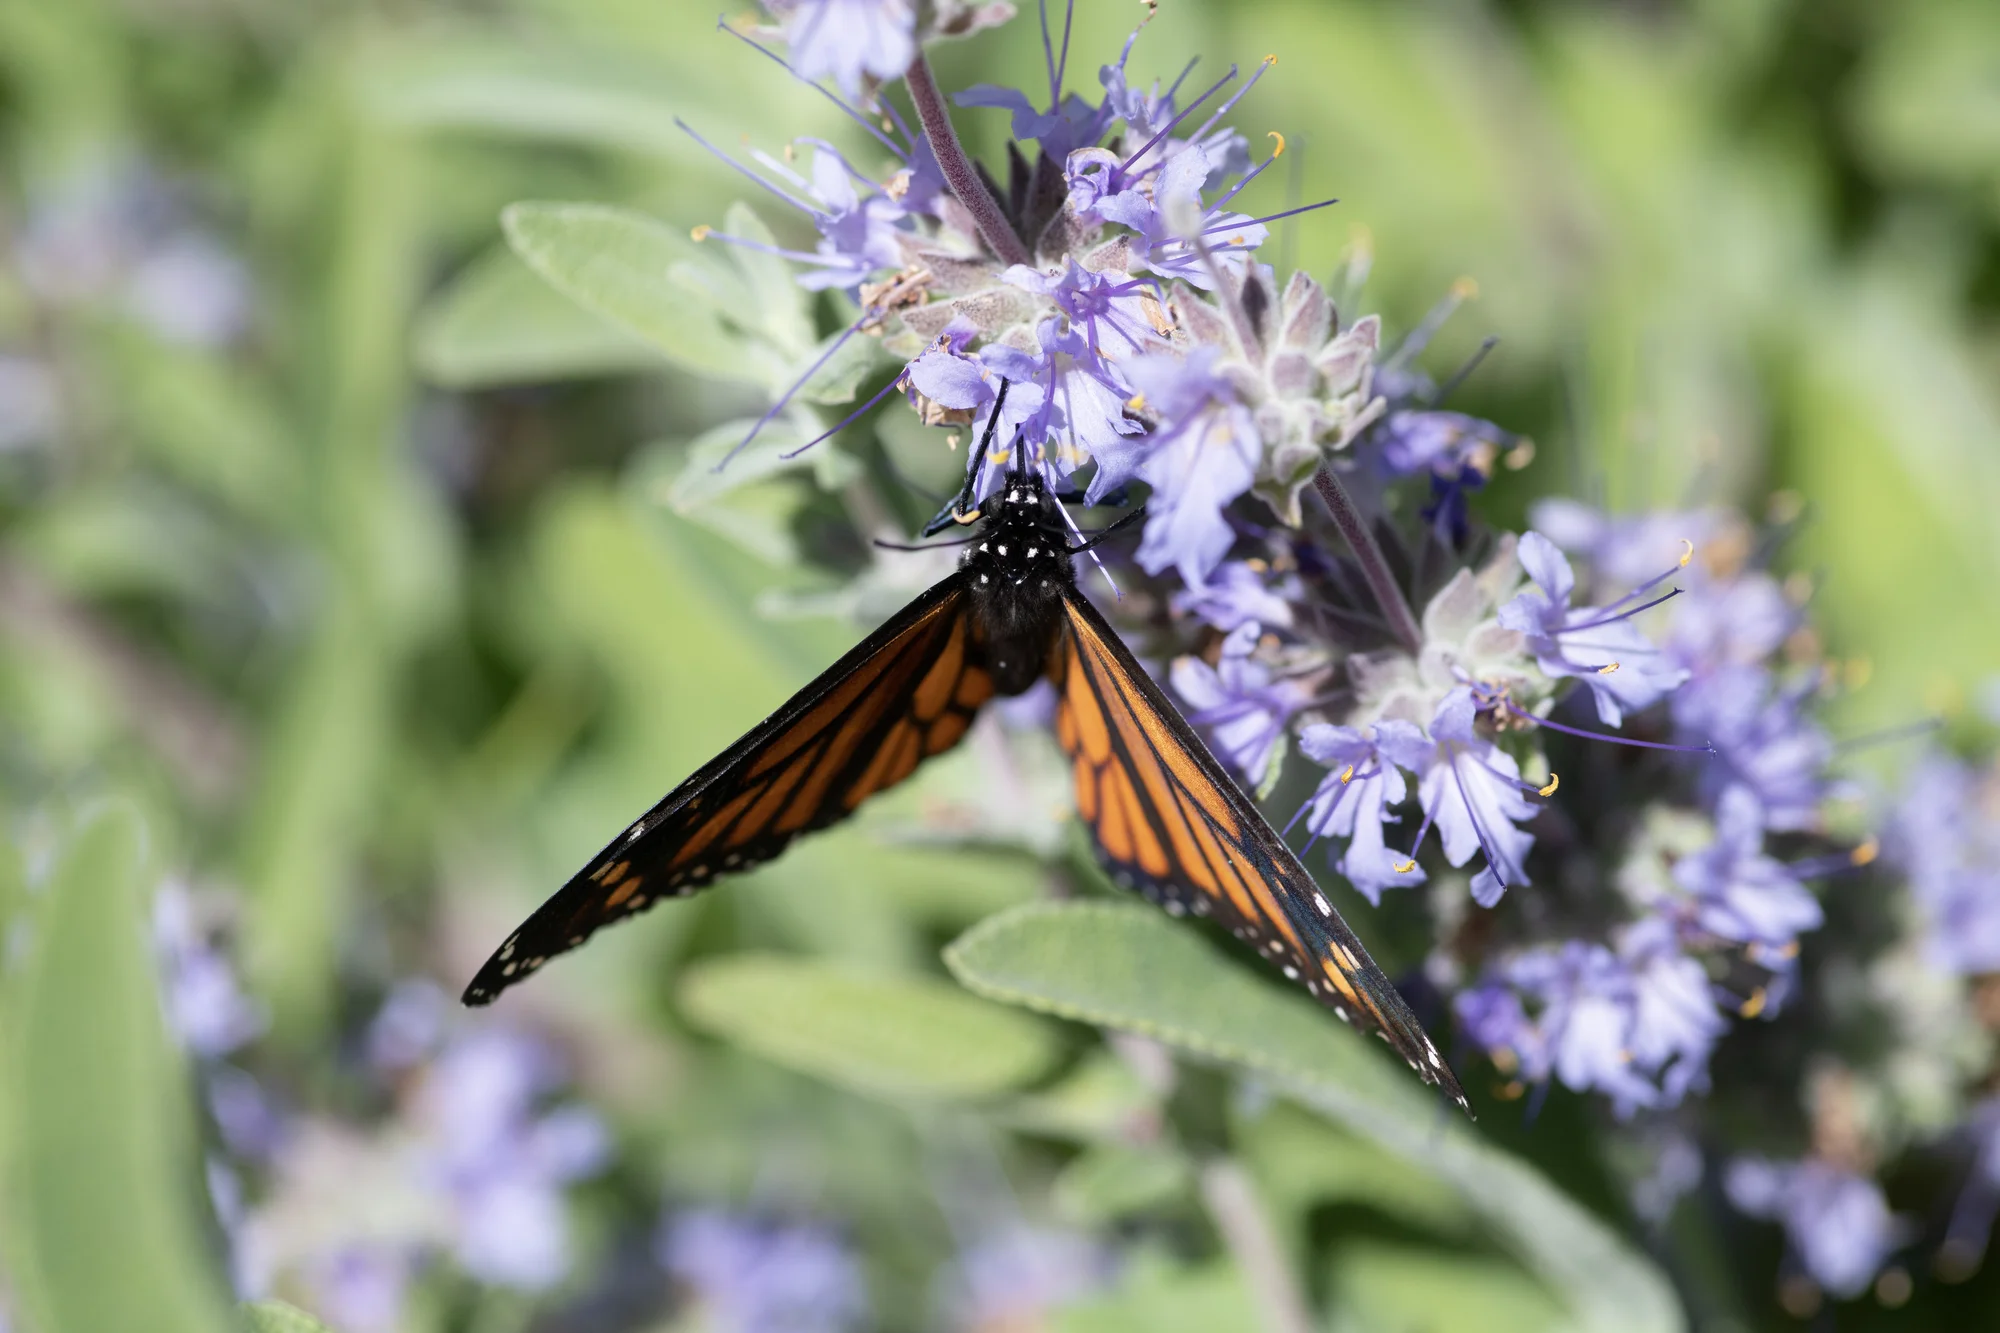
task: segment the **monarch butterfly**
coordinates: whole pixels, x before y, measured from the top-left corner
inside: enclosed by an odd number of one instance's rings
[[[1073,765],[1077,808],[1111,877],[1178,915],[1206,916],[1222,923],[1344,1020],[1382,1037],[1423,1077],[1470,1111],[1462,1090],[1411,1011],[1297,859],[1078,588],[1071,559],[1141,515],[1136,510],[1091,541],[1072,545],[1060,504],[1039,475],[1016,465],[982,517],[970,507],[994,429],[990,423],[959,500],[925,530],[928,535],[956,519],[980,522],[956,571],[930,588],[614,839],[503,943],[463,993],[467,1005],[483,1005],[608,924],[775,857],[796,837],[845,819],[869,796],[905,780],[922,760],[954,747],[988,699],[1021,694],[1046,676],[1058,690],[1056,736]]]

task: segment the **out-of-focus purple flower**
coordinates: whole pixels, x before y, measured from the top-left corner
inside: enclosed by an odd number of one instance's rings
[[[206,1060],[229,1054],[264,1031],[265,1021],[262,1010],[242,992],[228,958],[210,942],[193,895],[182,884],[170,883],[161,888],[154,901],[154,943],[161,960],[165,1007],[169,1026],[186,1050]]]
[[[368,1028],[365,1041],[367,1057],[372,1066],[383,1072],[397,1072],[415,1067],[433,1056],[442,1042],[452,1003],[442,988],[426,978],[399,982],[390,992]]]
[[[1540,533],[1531,531],[1518,542],[1518,557],[1535,585],[1499,610],[1500,625],[1521,633],[1546,675],[1582,679],[1594,695],[1599,719],[1612,728],[1622,725],[1624,711],[1648,707],[1687,679],[1687,671],[1672,664],[1630,619],[1635,608],[1607,607],[1571,610],[1569,602],[1576,583],[1570,565],[1555,544]]]
[[[1425,872],[1385,845],[1384,824],[1399,822],[1386,812],[1407,798],[1405,776],[1387,753],[1421,751],[1426,744],[1421,730],[1409,722],[1390,720],[1375,724],[1370,737],[1351,727],[1313,724],[1300,731],[1300,747],[1310,757],[1330,770],[1309,801],[1306,826],[1316,836],[1344,837],[1350,840],[1336,867],[1375,906],[1383,889],[1424,882]]]
[[[1275,749],[1292,716],[1310,700],[1311,689],[1299,680],[1280,677],[1254,657],[1262,630],[1256,622],[1245,622],[1225,639],[1218,664],[1214,668],[1195,656],[1176,658],[1170,675],[1175,690],[1190,707],[1189,721],[1208,730],[1216,750],[1224,760],[1255,783],[1265,778]]]
[[[1709,936],[1784,952],[1805,932],[1819,927],[1824,919],[1820,904],[1783,864],[1763,853],[1764,824],[1762,806],[1747,788],[1736,786],[1725,789],[1716,807],[1716,836],[1711,844],[1676,861],[1673,877],[1691,898],[1691,925]]]
[[[1125,374],[1160,422],[1152,434],[1128,445],[1121,442],[1117,455],[1100,454],[1089,497],[1093,501],[1135,474],[1152,487],[1145,532],[1136,558],[1153,575],[1175,567],[1188,586],[1200,586],[1227,555],[1235,536],[1222,510],[1251,487],[1262,449],[1253,418],[1215,368],[1218,348],[1200,346],[1183,358],[1166,353],[1140,357],[1124,364]]]
[[[266,1161],[283,1147],[288,1129],[285,1113],[258,1081],[248,1073],[227,1065],[217,1065],[208,1071],[206,1092],[209,1111],[231,1155],[247,1161]]]
[[[1802,830],[1816,825],[1827,789],[1827,769],[1833,753],[1829,739],[1811,719],[1806,707],[1816,681],[1781,688],[1767,672],[1758,667],[1729,667],[1696,676],[1674,693],[1673,710],[1676,722],[1688,740],[1714,745],[1717,755],[1701,759],[1700,782],[1706,796],[1716,802],[1730,786],[1745,789],[1757,800],[1764,827],[1777,830]]]
[[[1761,572],[1751,572],[1720,580],[1701,577],[1689,579],[1683,596],[1674,603],[1665,645],[1672,658],[1695,673],[1758,665],[1770,657],[1802,622],[1800,611],[1785,598],[1776,580]]]
[[[1551,1065],[1548,1046],[1540,1026],[1531,1019],[1519,993],[1499,977],[1490,977],[1460,991],[1453,1001],[1453,1013],[1469,1038],[1498,1062],[1528,1083],[1540,1083],[1549,1076]]]
[[[1622,930],[1615,949],[1578,939],[1516,955],[1478,985],[1461,993],[1454,1008],[1460,1021],[1477,1042],[1533,1083],[1552,1075],[1574,1091],[1596,1090],[1610,1097],[1621,1118],[1639,1108],[1676,1104],[1705,1077],[1709,1053],[1727,1026],[1710,996],[1710,986],[1699,963],[1682,954],[1669,925],[1649,918]]]
[[[530,1289],[542,1289],[561,1279],[569,1264],[563,1185],[600,1169],[609,1149],[606,1134],[595,1116],[578,1106],[541,1114],[536,1103],[559,1082],[552,1057],[537,1043],[505,1028],[482,1028],[450,1044],[431,1067],[416,1099],[429,1170],[451,1201],[455,1221],[454,1254],[465,1271],[487,1282]]]
[[[1436,710],[1427,740],[1411,743],[1397,735],[1383,737],[1385,755],[1419,775],[1419,801],[1426,819],[1417,844],[1435,822],[1449,863],[1463,867],[1476,852],[1484,855],[1486,864],[1472,879],[1472,896],[1483,908],[1497,904],[1508,886],[1529,883],[1523,861],[1535,838],[1515,825],[1534,816],[1535,807],[1523,793],[1534,789],[1520,779],[1517,762],[1475,730],[1476,706],[1470,688],[1453,689]]]
[[[0,354],[0,454],[49,442],[54,438],[60,422],[59,399],[55,378],[43,364],[24,357]]]
[[[1457,479],[1466,467],[1490,460],[1491,452],[1510,446],[1516,437],[1491,423],[1454,411],[1405,409],[1392,412],[1374,429],[1382,463],[1392,477],[1405,477],[1428,471],[1437,476]]]
[[[717,1333],[840,1333],[863,1326],[870,1306],[862,1274],[852,1255],[831,1231],[814,1225],[764,1223],[713,1210],[696,1210],[673,1217],[662,1228],[655,1249],[660,1263],[684,1290]]]
[[[1272,578],[1261,562],[1226,561],[1214,571],[1206,585],[1184,588],[1172,594],[1169,604],[1175,615],[1194,615],[1212,627],[1227,634],[1247,622],[1288,629],[1293,625],[1293,603],[1303,596],[1303,587],[1295,572]]]
[[[983,1240],[963,1251],[942,1284],[941,1299],[950,1327],[965,1333],[1000,1333],[1044,1328],[1053,1312],[1105,1286],[1116,1268],[1111,1254],[1085,1235],[1018,1225]]]
[[[1735,515],[1716,509],[1685,511],[1649,511],[1643,514],[1611,516],[1578,501],[1562,498],[1545,498],[1529,506],[1530,525],[1568,553],[1581,557],[1596,577],[1599,594],[1625,592],[1654,577],[1664,562],[1684,550],[1683,541],[1699,548],[1741,526]]]
[[[1662,1097],[1667,1104],[1678,1103],[1689,1089],[1705,1085],[1709,1054],[1728,1026],[1717,1008],[1708,977],[1700,963],[1682,952],[1671,924],[1659,918],[1646,918],[1626,926],[1618,938],[1618,956],[1631,973],[1633,1012],[1626,1040],[1631,1062],[1659,1080]]]
[[[1636,1006],[1636,986],[1630,970],[1611,950],[1599,944],[1570,940],[1553,950],[1533,951],[1514,960],[1505,971],[1509,982],[1540,1002],[1537,1024],[1546,1043],[1550,1070],[1564,1085],[1576,1091],[1596,1090],[1610,1097],[1619,1116],[1658,1102],[1658,1091],[1635,1069],[1631,1038]]]
[[[1960,761],[1940,754],[1929,754],[1913,766],[1886,832],[1885,850],[1905,872],[1922,913],[1926,954],[1938,965],[1964,975],[2000,971],[2000,774],[1979,774]]]
[[[341,1333],[396,1333],[401,1327],[405,1297],[415,1269],[414,1255],[399,1247],[358,1243],[346,1247],[308,1266],[302,1276],[313,1295],[314,1311]]]
[[[1632,1189],[1634,1210],[1654,1227],[1665,1226],[1679,1200],[1701,1183],[1705,1163],[1700,1147],[1684,1133],[1669,1129],[1656,1142],[1653,1168],[1649,1174],[1635,1183]]]
[[[766,0],[766,6],[780,21],[796,73],[808,80],[830,77],[849,99],[860,97],[865,76],[885,81],[901,77],[916,55],[916,11],[912,0]]]
[[[1732,1203],[1747,1215],[1780,1222],[1805,1271],[1825,1289],[1840,1297],[1853,1297],[1867,1288],[1889,1257],[1905,1240],[1906,1224],[1890,1212],[1880,1187],[1873,1180],[1823,1160],[1812,1158],[1785,1164],[1752,1155],[1732,1160],[1724,1176],[1725,1189]]]

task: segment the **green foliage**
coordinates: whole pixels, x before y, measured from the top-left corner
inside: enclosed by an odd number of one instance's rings
[[[281,1301],[264,1301],[242,1306],[251,1333],[330,1333],[326,1326],[303,1311]]]
[[[1497,1243],[1560,1298],[1574,1328],[1676,1330],[1682,1323],[1669,1287],[1649,1263],[1525,1164],[1494,1148],[1423,1093],[1420,1085],[1306,1000],[1228,967],[1189,931],[1142,907],[1104,904],[1046,904],[1018,908],[982,923],[946,951],[953,973],[978,993],[1056,1015],[1150,1036],[1198,1057],[1248,1069],[1368,1142],[1451,1185]]]
[[[926,978],[867,973],[833,965],[771,956],[743,955],[708,962],[682,978],[680,1004],[694,1022],[768,1059],[861,1092],[899,1100],[929,1101],[990,1098],[1027,1083],[1050,1068],[1057,1051],[1057,1038],[1046,1025]]]
[[[132,809],[111,806],[86,819],[69,840],[33,921],[35,948],[6,988],[4,1086],[12,1092],[5,1122],[8,1271],[35,1327],[47,1333],[144,1327],[162,1333],[213,1333],[227,1326],[226,1305],[197,1207],[200,1180],[194,1169],[186,1076],[163,1031],[155,973],[147,947],[141,883],[147,860],[146,828]]]

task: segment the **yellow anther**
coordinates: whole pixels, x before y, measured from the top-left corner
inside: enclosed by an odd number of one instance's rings
[[[1600,668],[1598,668],[1596,674],[1603,675],[1608,675],[1617,671],[1620,667],[1620,663],[1613,661]]]
[[[1147,404],[1146,395],[1142,392],[1135,394],[1125,402],[1124,406],[1128,409],[1134,411],[1146,411]]]
[[[989,451],[988,462],[995,466],[1005,466],[1011,459],[1012,453],[1011,448],[998,451]]]
[[[1551,770],[1551,780],[1547,785],[1537,789],[1539,794],[1544,797],[1549,797],[1554,795],[1558,789],[1560,780],[1558,774]]]
[[[1404,861],[1394,866],[1394,871],[1399,874],[1409,873],[1416,868],[1416,863],[1413,859]]]
[[[1850,862],[1856,866],[1865,866],[1877,859],[1880,849],[1879,839],[1871,836],[1853,850],[1850,854]]]
[[[1344,785],[1350,782],[1355,772],[1355,765],[1349,764],[1341,775],[1340,782]]]
[[[1476,299],[1479,294],[1479,287],[1477,281],[1469,276],[1462,276],[1453,283],[1451,290],[1452,295],[1461,301]]]
[[[1692,560],[1695,548],[1691,540],[1683,538],[1682,542],[1685,549],[1679,561],[1679,567],[1685,568]]]
[[[1264,59],[1262,63],[1266,67],[1274,66],[1278,61],[1278,57],[1274,54],[1268,54]]]
[[[962,525],[967,525],[978,520],[982,512],[978,507],[968,512],[962,513],[954,511],[953,516],[954,521]]]
[[[1501,1099],[1510,1101],[1520,1099],[1526,1091],[1525,1085],[1520,1080],[1511,1080],[1496,1090],[1495,1095]]]
[[[690,234],[692,240],[697,243],[705,241],[713,232],[713,228],[706,224],[700,224],[692,228]]]
[[[1757,987],[1739,1008],[1739,1015],[1745,1018],[1754,1019],[1763,1011],[1767,1000],[1767,993],[1764,987]]]
[[[948,449],[955,452],[960,442],[960,435],[955,431],[948,434],[947,439]]]
[[[1282,133],[1275,131],[1267,132],[1267,137],[1276,140],[1276,146],[1272,155],[1274,160],[1282,155],[1286,147],[1286,140]]]

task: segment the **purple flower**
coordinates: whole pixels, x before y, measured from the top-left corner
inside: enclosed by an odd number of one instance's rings
[[[1383,466],[1392,477],[1404,477],[1426,472],[1453,479],[1492,451],[1512,445],[1515,436],[1490,423],[1454,411],[1405,409],[1391,412],[1374,432]]]
[[[1780,1222],[1804,1269],[1824,1288],[1840,1297],[1853,1297],[1867,1288],[1893,1251],[1903,1243],[1905,1224],[1888,1210],[1882,1191],[1873,1180],[1818,1158],[1787,1164],[1748,1155],[1730,1162],[1723,1184],[1732,1203],[1745,1214]]]
[[[897,223],[907,215],[903,205],[876,191],[863,198],[854,187],[857,174],[840,153],[829,145],[817,144],[813,157],[810,193],[819,206],[812,217],[823,238],[816,248],[825,265],[816,271],[809,269],[798,278],[801,285],[811,289],[855,286],[877,273],[898,268],[903,262]]]
[[[242,992],[228,958],[210,941],[208,928],[200,919],[200,906],[190,891],[178,882],[162,886],[155,899],[153,927],[156,950],[161,960],[164,1001],[169,1026],[184,1047],[199,1058],[214,1059],[228,1054],[259,1035],[266,1025],[262,1010]]]
[[[539,1044],[503,1028],[482,1028],[462,1037],[443,1050],[421,1087],[416,1112],[424,1131],[429,1171],[450,1200],[455,1220],[454,1255],[469,1274],[489,1283],[539,1290],[559,1281],[568,1268],[566,1211],[561,1187],[601,1168],[609,1146],[597,1117],[579,1106],[540,1115],[535,1104],[559,1083],[554,1061]]]
[[[1009,268],[1003,277],[1011,285],[1050,301],[1067,320],[1071,329],[1083,335],[1083,345],[1095,359],[1114,360],[1164,347],[1167,339],[1155,326],[1146,304],[1153,290],[1151,283],[1086,269],[1073,257],[1066,259],[1060,272],[1045,273],[1021,264]]]
[[[1631,1043],[1637,1002],[1636,985],[1630,968],[1604,945],[1571,940],[1552,950],[1535,951],[1515,959],[1504,971],[1507,981],[1539,1002],[1538,1026],[1546,1046],[1548,1068],[1564,1085],[1576,1091],[1596,1090],[1610,1096],[1621,1118],[1639,1107],[1657,1104],[1659,1093],[1638,1071]]]
[[[394,1246],[359,1243],[344,1248],[308,1265],[302,1276],[313,1295],[315,1311],[342,1333],[396,1333],[401,1327],[405,1295],[416,1263],[408,1251]]]
[[[1351,727],[1314,724],[1300,730],[1301,750],[1329,769],[1307,806],[1307,828],[1316,836],[1346,837],[1350,840],[1336,867],[1373,905],[1378,905],[1382,889],[1420,883],[1426,878],[1422,870],[1385,845],[1384,824],[1398,821],[1386,811],[1402,802],[1408,793],[1404,775],[1388,754],[1420,752],[1426,743],[1421,730],[1409,722],[1390,720],[1375,724],[1372,738]]]
[[[1225,638],[1218,666],[1212,667],[1198,657],[1182,656],[1173,663],[1171,677],[1175,690],[1190,707],[1189,721],[1208,730],[1217,754],[1254,783],[1264,780],[1278,743],[1292,717],[1311,697],[1310,687],[1298,680],[1275,676],[1270,668],[1253,657],[1262,631],[1256,622],[1246,622]]]
[[[915,8],[910,0],[766,0],[767,7],[780,19],[796,73],[810,81],[830,76],[849,99],[861,95],[864,75],[885,81],[902,76],[916,55]]]
[[[1691,578],[1683,596],[1676,600],[1666,641],[1667,651],[1684,666],[1697,673],[1733,667],[1753,666],[1767,660],[1802,623],[1801,613],[1784,596],[1777,581],[1759,571],[1723,580]]]
[[[1799,935],[1822,925],[1823,913],[1817,900],[1783,865],[1763,852],[1763,807],[1747,788],[1735,785],[1725,790],[1716,808],[1716,837],[1710,845],[1681,859],[1674,864],[1673,876],[1692,899],[1692,924],[1708,935],[1741,943],[1761,945],[1781,956],[1787,954]]]
[[[1618,939],[1618,955],[1631,974],[1633,1012],[1626,1040],[1632,1063],[1660,1080],[1662,1097],[1667,1104],[1678,1103],[1689,1089],[1705,1084],[1708,1056],[1728,1026],[1717,1007],[1703,965],[1682,952],[1670,922],[1651,917],[1626,926]]]
[[[1619,934],[1616,950],[1578,939],[1516,955],[1478,986],[1461,993],[1454,1007],[1460,1021],[1477,1043],[1532,1082],[1554,1076],[1574,1091],[1596,1090],[1612,1098],[1618,1116],[1629,1116],[1635,1109],[1675,1104],[1705,1079],[1709,1053],[1727,1026],[1714,1003],[1702,965],[1681,952],[1670,925],[1656,919],[1634,923]]]
[[[1293,602],[1303,597],[1303,587],[1296,573],[1283,575],[1271,583],[1262,562],[1228,561],[1216,568],[1205,585],[1184,588],[1171,594],[1170,605],[1174,615],[1194,615],[1217,630],[1228,633],[1248,621],[1288,629],[1293,625]]]
[[[697,1210],[674,1217],[663,1227],[655,1248],[660,1263],[686,1291],[717,1333],[838,1333],[863,1326],[870,1306],[859,1266],[832,1232],[811,1225],[762,1223],[713,1210]]]
[[[1125,374],[1160,421],[1152,434],[1119,447],[1117,454],[1100,454],[1089,497],[1093,501],[1135,474],[1152,487],[1144,536],[1137,557],[1141,567],[1154,575],[1174,566],[1188,586],[1202,585],[1232,547],[1235,534],[1221,511],[1250,488],[1262,448],[1253,418],[1215,369],[1218,348],[1197,347],[1184,358],[1166,353],[1140,357],[1124,365]]]
[[[1086,1236],[1020,1225],[1002,1231],[964,1250],[942,1285],[941,1295],[951,1327],[971,1332],[1045,1328],[1052,1313],[1106,1285],[1114,1270],[1112,1256]]]
[[[1808,715],[1805,705],[1812,695],[1816,680],[1781,689],[1767,672],[1758,667],[1727,667],[1692,679],[1674,694],[1674,718],[1688,740],[1713,744],[1718,756],[1700,761],[1702,790],[1715,802],[1732,786],[1747,790],[1758,801],[1763,826],[1780,831],[1813,828],[1827,787],[1826,770],[1833,754],[1830,742]]]
[[[1522,634],[1545,674],[1582,679],[1594,695],[1599,719],[1612,728],[1622,725],[1624,712],[1649,706],[1686,680],[1688,672],[1673,665],[1630,619],[1635,610],[1610,607],[1571,611],[1569,602],[1575,585],[1572,569],[1556,545],[1540,533],[1531,531],[1518,542],[1518,557],[1535,584],[1499,610],[1499,624]]]
[[[1980,774],[1949,756],[1931,754],[1918,761],[1905,781],[1905,791],[1886,830],[1886,852],[1908,875],[1912,894],[1922,910],[1926,953],[1938,965],[1965,976],[2000,970],[2000,822],[1987,812],[2000,808],[2000,777]]]
[[[1474,730],[1476,708],[1470,688],[1460,686],[1445,697],[1431,723],[1429,740],[1408,744],[1385,736],[1387,754],[1420,776],[1419,801],[1426,820],[1416,842],[1419,847],[1432,822],[1437,825],[1448,862],[1461,867],[1478,851],[1487,862],[1472,881],[1473,898],[1483,907],[1495,906],[1508,886],[1528,883],[1523,861],[1535,838],[1517,827],[1516,822],[1534,817],[1535,807],[1523,794],[1534,789],[1520,779],[1516,760]]]
[[[379,1071],[394,1073],[414,1068],[430,1058],[442,1042],[452,1003],[442,988],[427,979],[401,981],[393,988],[368,1028],[365,1041],[369,1063]]]

